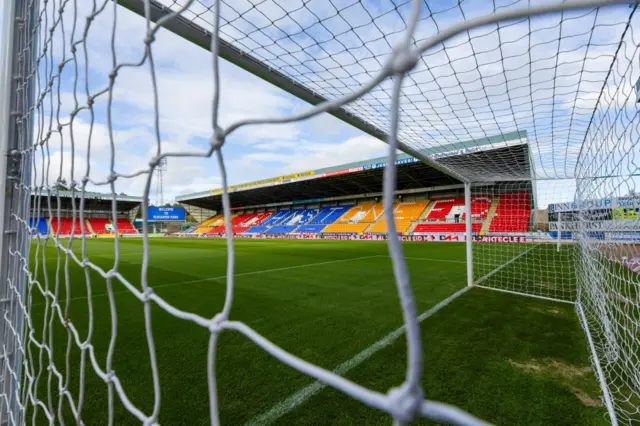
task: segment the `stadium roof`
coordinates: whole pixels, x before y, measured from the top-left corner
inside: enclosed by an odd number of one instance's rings
[[[229,191],[232,208],[261,207],[286,203],[295,204],[332,201],[333,198],[360,195],[378,196],[382,189],[383,172],[386,165],[386,157],[356,162],[229,186]],[[513,132],[473,142],[475,148],[464,148],[470,144],[465,142],[423,150],[423,154],[433,159],[438,159],[441,164],[454,167],[459,170],[466,165],[482,162],[493,172],[488,181],[502,181],[531,180],[530,159],[526,132]],[[397,169],[397,190],[406,191],[438,187],[462,183],[454,178],[406,154],[398,154],[396,159]],[[175,197],[177,202],[219,211],[222,207],[222,188]],[[473,169],[468,169],[466,175],[473,174]],[[482,174],[486,176],[486,168]]]
[[[79,210],[79,204],[83,194],[79,191],[73,191],[61,190],[59,191],[51,191],[50,197],[51,207],[52,210],[57,209],[59,198],[61,209],[73,209],[73,201],[75,201],[75,208]],[[112,194],[108,193],[88,192],[84,192],[85,210],[90,211],[110,211],[113,198]],[[140,196],[133,196],[122,194],[115,194],[115,198],[118,211],[127,211],[139,206],[142,202],[143,198]],[[32,194],[32,198],[42,195],[42,204],[40,207],[41,213],[47,215],[49,206],[48,207],[47,194],[44,192],[40,194]],[[30,204],[35,206],[35,201]]]

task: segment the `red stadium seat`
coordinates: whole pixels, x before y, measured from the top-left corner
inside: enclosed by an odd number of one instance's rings
[[[109,233],[112,232],[106,229],[106,225],[112,224],[111,223],[110,219],[106,218],[91,218],[86,221],[88,221],[90,225],[92,230],[97,234],[102,234]]]
[[[53,234],[61,235],[81,235],[82,233],[81,222],[79,218],[75,218],[75,227],[73,218],[66,217],[62,217],[58,220],[57,216],[56,217],[51,218],[51,228]],[[88,229],[85,228],[85,232],[88,233]]]
[[[464,233],[466,230],[466,223],[450,223],[432,224],[426,223],[424,224],[418,224],[413,232],[422,233]],[[482,225],[481,223],[472,223],[472,232],[480,232]]]
[[[500,194],[500,198],[495,215],[490,225],[489,232],[527,232],[529,228],[529,221],[531,213],[531,207],[530,194],[527,192],[516,192],[514,193],[506,193]]]
[[[121,234],[138,234],[137,230],[136,230],[128,219],[124,218],[118,218],[117,220],[117,224],[118,232]]]

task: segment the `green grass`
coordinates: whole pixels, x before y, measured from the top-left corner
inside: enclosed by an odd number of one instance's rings
[[[606,424],[606,411],[597,402],[600,392],[589,363],[586,343],[572,305],[473,288],[421,324],[425,358],[423,384],[427,398],[454,404],[492,423],[515,425]],[[261,240],[236,240],[236,285],[231,318],[245,323],[287,351],[328,369],[334,369],[403,324],[386,244],[381,242]],[[160,424],[203,425],[209,422],[208,394],[206,376],[208,331],[188,321],[178,319],[152,304],[152,323],[161,387]],[[315,381],[276,360],[238,332],[223,332],[218,344],[217,379],[222,424],[244,424]],[[153,239],[147,280],[157,293],[176,308],[211,318],[222,309],[225,291],[226,243],[221,240]],[[154,398],[142,303],[114,278],[113,285],[117,315],[117,334],[113,367],[131,401],[146,414],[152,411]],[[404,243],[419,313],[425,311],[466,285],[465,246],[457,243]],[[278,420],[277,424],[389,424],[389,416],[327,388]],[[57,281],[61,301],[66,299],[68,283],[71,309],[68,316],[85,338],[89,322],[86,272],[71,259],[66,281],[64,255],[57,274],[57,251],[51,247],[39,252],[37,279],[54,291]],[[402,382],[406,366],[406,345],[403,337],[346,374],[349,379],[382,393]],[[94,271],[89,271],[95,358],[104,371],[111,332],[111,317],[106,280]],[[105,424],[108,410],[107,386],[96,376],[87,357],[83,413],[84,424]],[[69,390],[78,402],[81,350],[72,342],[69,371],[65,370],[66,330],[57,317],[53,320],[54,362],[63,375],[70,374]],[[121,239],[118,272],[140,288],[142,245],[140,240]],[[517,280],[524,270],[544,268],[535,261],[555,258],[541,246],[493,275],[494,283]],[[114,240],[88,240],[86,253],[93,263],[108,271],[114,265]],[[32,288],[34,338],[42,340],[45,300]],[[493,244],[493,251],[477,252],[485,258],[500,252],[500,259],[531,246]],[[140,424],[115,397],[115,424]],[[48,402],[46,362],[35,392],[39,399]],[[37,375],[39,349],[31,343],[30,348]],[[53,380],[53,406],[58,407],[57,380]],[[36,424],[47,423],[41,410],[36,410]],[[64,416],[72,423],[70,411],[65,401]],[[81,244],[74,244],[74,252],[81,253]],[[28,421],[35,415],[30,409]]]

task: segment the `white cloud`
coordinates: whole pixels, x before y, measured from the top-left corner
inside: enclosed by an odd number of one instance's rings
[[[277,152],[269,151],[259,151],[247,153],[240,158],[232,159],[227,162],[231,174],[235,170],[242,170],[246,177],[245,181],[258,179],[271,176],[311,170],[379,157],[387,154],[387,145],[377,139],[367,135],[362,135],[348,139],[344,142],[332,144],[323,144],[311,142],[300,142],[295,149]]]

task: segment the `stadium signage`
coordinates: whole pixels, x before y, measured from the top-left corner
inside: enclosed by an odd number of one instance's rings
[[[406,241],[429,242],[461,242],[465,241],[465,235],[441,234],[429,234],[425,235],[421,235],[399,236],[400,241]]]
[[[640,196],[630,196],[628,197],[620,197],[616,199],[613,200],[613,207],[616,208],[627,208],[640,207]]]
[[[302,233],[300,234],[262,234],[262,236],[257,238],[274,239],[297,239],[295,240],[304,239],[319,239],[318,234],[310,234]]]
[[[521,139],[507,140],[509,141],[500,140],[497,144],[493,143],[471,147],[467,147],[435,154],[429,155],[430,159],[438,159],[446,157],[457,156],[468,154],[500,148],[514,146],[522,145],[526,143],[526,139],[520,138]]]
[[[577,231],[581,230],[590,231],[635,231],[639,228],[634,220],[604,220],[602,221],[594,221],[572,222],[571,221],[561,222],[559,226],[561,231]],[[558,222],[549,222],[549,231],[558,231]]]
[[[148,221],[186,221],[186,212],[184,207],[148,207]]]
[[[640,232],[606,232],[605,235],[605,240],[616,241],[633,241],[635,242],[640,241]]]
[[[464,233],[413,233],[411,236],[423,238],[422,239],[412,240],[405,240],[408,241],[452,241],[456,242],[457,241],[461,242],[466,241],[466,237]]]
[[[360,169],[365,170],[371,170],[386,167],[387,163],[388,162],[378,162],[380,163],[376,163],[368,165],[365,165]],[[409,164],[418,162],[419,160],[416,159],[411,157],[412,158],[406,158],[395,161],[395,165]]]
[[[559,203],[549,204],[549,213],[562,212],[569,212],[583,210],[616,208],[629,208],[640,207],[640,196],[625,196],[627,197],[610,198],[595,200],[589,200],[583,201],[579,207],[577,202]]]
[[[514,243],[523,243],[527,242],[527,237],[523,236],[473,236],[472,239],[473,242],[493,242]]]
[[[361,236],[357,234],[322,234],[322,239],[333,240],[359,240]]]
[[[609,198],[610,199],[592,200],[583,201],[580,209],[583,210],[610,208],[613,206],[613,200]],[[579,210],[577,202],[571,202],[569,203],[563,203],[549,204],[549,209],[548,207],[550,213],[561,212],[566,212],[577,211]]]
[[[303,172],[272,178],[265,179],[247,183],[235,185],[228,186],[228,192],[234,192],[238,190],[241,190],[279,184],[286,182],[290,182],[299,180],[303,180],[313,178],[315,174],[315,170]],[[211,191],[211,194],[220,194],[222,191],[222,189],[216,189]]]
[[[332,176],[345,174],[357,172],[364,170],[364,167],[361,166],[359,167],[352,168],[340,170],[327,172],[319,176],[320,177],[328,177]]]
[[[238,238],[249,239],[253,238],[264,239],[292,239],[296,240],[305,239],[346,240],[377,241],[383,241],[388,239],[387,234],[372,234],[360,235],[356,233],[342,234],[322,234],[303,233],[299,234],[235,234],[233,238]],[[398,235],[399,240],[407,242],[464,242],[466,239],[464,234],[429,234],[419,235],[415,234],[413,235]],[[518,243],[526,243],[541,238],[530,238],[522,235],[520,236],[473,236],[473,242],[495,242]],[[206,234],[199,236],[202,238],[226,238],[225,234]]]

